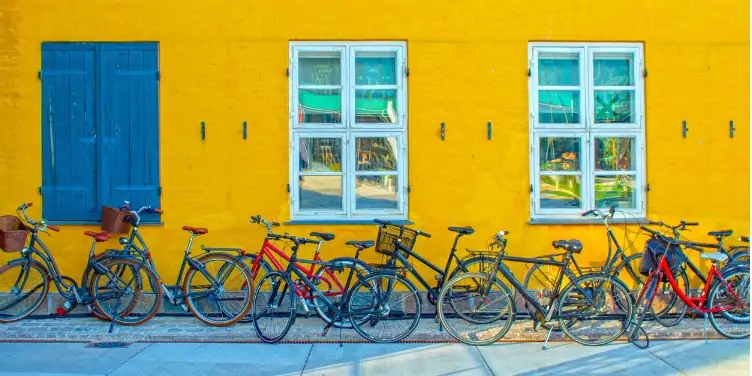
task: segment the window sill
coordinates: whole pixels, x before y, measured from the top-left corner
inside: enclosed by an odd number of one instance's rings
[[[372,220],[326,220],[304,219],[299,219],[295,220],[284,222],[285,225],[379,225]],[[413,221],[407,220],[388,220],[392,223],[396,225],[411,225],[415,223]]]
[[[47,225],[48,224],[59,226],[70,226],[91,225],[101,225],[101,221],[46,221]],[[138,226],[159,227],[163,227],[165,222],[143,222]]]
[[[528,220],[528,224],[533,225],[603,225],[603,219],[599,218],[585,219],[587,218],[536,218]],[[648,222],[646,218],[614,218],[608,222],[610,224],[647,224]]]

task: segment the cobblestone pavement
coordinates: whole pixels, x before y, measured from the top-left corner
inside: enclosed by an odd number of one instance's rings
[[[7,324],[0,324],[0,342],[17,341],[78,341],[83,342],[104,341],[153,342],[167,341],[190,342],[260,342],[256,334],[253,323],[235,325],[223,328],[211,327],[203,324],[191,317],[159,316],[142,325],[134,327],[115,325],[112,333],[108,333],[109,323],[88,317],[82,318],[61,318],[29,319]],[[337,342],[341,333],[344,342],[366,342],[353,330],[332,328],[326,336],[321,336],[325,323],[317,317],[304,318],[300,317],[296,321],[283,342],[294,343],[325,343]],[[666,328],[652,322],[643,324],[652,340],[673,339],[703,339],[703,320],[686,318],[676,327]],[[444,331],[439,331],[439,325],[431,318],[422,318],[417,329],[405,342],[457,342]],[[532,320],[517,320],[502,342],[544,341],[547,330],[542,328],[537,332],[533,331]],[[707,334],[710,339],[722,339],[709,324]],[[563,333],[553,332],[550,341],[567,340]]]

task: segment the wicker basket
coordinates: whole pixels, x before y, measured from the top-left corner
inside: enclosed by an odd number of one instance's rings
[[[0,249],[6,252],[17,252],[22,250],[25,246],[29,231],[26,228],[18,218],[12,215],[6,215],[4,216],[0,216]]]
[[[392,256],[397,249],[396,244],[398,240],[405,248],[412,250],[418,234],[413,230],[392,225],[382,225],[379,229],[376,246],[376,252],[386,255]],[[408,256],[403,252],[403,256]]]
[[[102,230],[112,234],[127,234],[130,232],[131,226],[130,222],[125,219],[129,212],[117,209],[112,207],[102,206],[102,221],[101,228]]]

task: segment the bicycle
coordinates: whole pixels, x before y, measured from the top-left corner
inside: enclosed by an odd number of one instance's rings
[[[236,257],[225,252],[233,251],[241,253],[241,249],[227,248],[214,248],[200,247],[205,253],[195,257],[191,256],[191,250],[195,238],[209,233],[206,228],[183,226],[182,229],[191,233],[174,285],[167,285],[163,283],[154,263],[151,253],[144,239],[140,234],[139,227],[142,213],[162,213],[161,209],[154,209],[147,205],[136,210],[130,210],[130,203],[126,201],[120,209],[128,212],[124,220],[130,222],[131,228],[129,236],[120,238],[118,243],[124,247],[116,252],[132,256],[144,262],[158,278],[160,287],[156,290],[163,292],[164,299],[173,305],[179,306],[206,325],[221,327],[232,325],[246,316],[251,307],[251,289],[241,288],[251,282],[252,278],[246,266]],[[242,301],[238,307],[230,307],[228,302]],[[162,303],[160,298],[156,304]],[[237,291],[229,290],[235,287]],[[233,277],[239,277],[237,281]]]
[[[250,218],[249,223],[262,224],[267,230],[267,234],[258,254],[245,254],[240,257],[246,265],[250,265],[250,270],[254,281],[259,275],[259,271],[263,270],[265,275],[275,270],[281,272],[286,269],[278,259],[291,263],[291,257],[286,254],[270,242],[273,227],[280,227],[279,223],[264,219],[259,214]],[[321,290],[325,290],[324,295],[331,299],[344,296],[344,286],[333,270],[320,263],[324,261],[320,257],[321,246],[326,242],[332,240],[336,237],[332,233],[311,232],[310,235],[319,239],[312,259],[317,263],[310,263],[309,269],[298,263],[293,263],[294,267]],[[327,323],[331,323],[332,318],[331,313],[326,311],[327,307],[321,303],[319,298],[313,295],[312,291],[307,286],[302,280],[297,282],[299,289],[295,290],[307,318],[311,316],[311,306],[318,316]],[[364,275],[372,271],[371,267],[366,263],[358,259],[347,257],[339,257],[329,261],[338,265],[358,268]],[[353,328],[348,322],[334,323],[335,327],[342,325],[346,328]],[[242,322],[250,322],[252,317],[242,319]],[[318,264],[318,269],[314,270]]]
[[[602,218],[606,233],[608,246],[606,259],[600,268],[584,268],[580,266],[573,255],[569,266],[574,275],[580,276],[585,274],[598,272],[618,279],[623,271],[627,271],[626,276],[637,283],[635,291],[639,291],[640,283],[642,279],[637,266],[642,255],[638,253],[627,256],[612,229],[610,223],[617,211],[615,206],[611,206],[605,214],[598,209],[594,209],[581,213],[583,217],[593,216]],[[556,274],[558,267],[554,265],[535,264],[528,270],[523,279],[523,287],[528,291],[539,289],[539,303],[543,304],[550,299]],[[535,308],[526,300],[524,300],[524,307],[531,315]],[[535,257],[541,259],[553,259],[553,255],[544,255]],[[550,329],[547,322],[541,325],[546,329]],[[560,330],[554,326],[554,330]],[[532,285],[537,282],[537,286]],[[637,264],[633,265],[636,260]]]
[[[703,290],[699,297],[689,297],[677,285],[673,270],[685,259],[677,240],[665,236],[642,225],[642,230],[652,235],[648,242],[659,245],[658,249],[646,244],[643,267],[649,269],[649,273],[636,301],[633,316],[626,331],[628,340],[638,348],[648,348],[650,341],[647,333],[642,327],[642,323],[655,296],[659,281],[667,279],[676,295],[690,308],[704,315],[704,334],[707,343],[707,323],[708,319],[718,333],[730,339],[744,338],[749,336],[749,269],[742,267],[731,268],[722,273],[718,265],[727,260],[729,256],[720,252],[700,254],[701,258],[712,262]],[[733,334],[721,329],[715,315],[717,313],[729,321],[741,324],[743,331],[739,334]],[[639,342],[640,333],[644,334],[645,343]],[[718,300],[722,300],[725,305],[713,306]],[[739,315],[732,315],[732,311],[741,311]]]
[[[682,231],[687,231],[687,226],[698,226],[700,223],[682,221],[676,227],[660,222],[649,221],[649,225],[656,225],[670,229],[673,235],[673,239],[679,246],[699,252],[702,258],[703,249],[711,248],[726,256],[725,260],[717,265],[722,271],[739,267],[749,267],[748,263],[744,261],[744,249],[726,250],[723,246],[723,239],[734,233],[730,230],[712,231],[707,235],[716,237],[718,243],[714,244],[680,240]],[[655,315],[656,320],[664,327],[672,327],[678,325],[685,317],[688,306],[680,304],[681,300],[668,283],[667,278],[663,278],[657,293],[668,297],[663,299],[667,304],[660,314]],[[680,262],[674,271],[677,284],[684,291],[685,295],[690,295],[692,291],[689,282],[687,268],[705,285],[708,281],[707,277],[694,262],[683,254],[678,255]],[[744,248],[740,246],[734,248]]]
[[[155,286],[157,278],[142,262],[129,257],[109,254],[95,255],[96,243],[109,240],[110,234],[86,231],[85,235],[92,237],[92,244],[89,253],[87,264],[91,277],[87,279],[82,279],[82,287],[78,286],[74,280],[61,274],[53,255],[39,237],[39,233],[47,233],[48,229],[57,232],[61,231],[58,227],[47,224],[44,219],[37,221],[28,217],[27,210],[33,204],[25,203],[16,209],[19,218],[23,219],[24,225],[31,233],[30,244],[21,251],[21,257],[10,261],[0,269],[0,278],[8,276],[10,283],[0,283],[0,286],[10,287],[10,291],[0,296],[16,300],[6,304],[0,304],[0,322],[5,323],[17,321],[29,316],[40,306],[48,294],[50,280],[54,283],[56,288],[66,301],[58,310],[58,315],[69,311],[77,304],[85,304],[90,312],[113,323],[124,325],[139,325],[149,320],[156,312],[156,308],[141,315],[134,314],[135,302],[140,298],[145,282]],[[137,271],[145,270],[145,279],[139,274],[134,273],[130,281],[123,283],[122,277],[126,270]],[[14,314],[8,311],[30,297],[29,307]],[[120,302],[123,296],[130,296],[124,306]],[[107,303],[114,298],[116,303],[112,309]],[[38,280],[32,277],[32,271],[39,274]],[[112,269],[120,270],[120,273],[112,273]],[[22,292],[26,287],[30,288],[28,292]],[[121,305],[125,308],[120,311]]]
[[[301,296],[305,287],[321,300],[334,315],[326,325],[322,333],[323,337],[334,324],[349,319],[352,325],[361,336],[373,342],[396,342],[406,337],[414,330],[414,326],[391,337],[376,337],[369,334],[361,326],[367,323],[373,328],[373,322],[390,315],[390,306],[385,306],[379,292],[373,289],[371,282],[381,278],[400,283],[410,288],[404,279],[397,275],[390,275],[379,273],[365,274],[356,267],[351,267],[344,285],[342,301],[338,304],[334,302],[320,290],[306,275],[305,271],[296,265],[302,263],[317,265],[330,269],[345,269],[344,265],[333,262],[299,259],[297,253],[301,244],[320,244],[319,240],[297,237],[286,234],[282,235],[269,232],[266,237],[276,240],[288,240],[292,242],[290,261],[284,271],[272,271],[261,278],[254,293],[252,313],[254,325],[257,334],[264,342],[275,343],[283,339],[294,323],[297,316],[297,306],[294,295]],[[275,317],[281,317],[285,322],[280,332],[270,335],[269,331],[261,328],[262,323]],[[358,260],[361,251],[374,245],[374,241],[349,241],[345,243],[356,248],[355,260]],[[366,301],[365,308],[357,309],[353,305],[353,297],[360,298],[364,296],[374,296]],[[292,275],[296,276],[302,285],[292,283]],[[349,288],[354,276],[356,280],[353,289]],[[340,325],[340,347],[341,345],[341,331],[344,325]],[[359,288],[364,288],[366,292],[359,292]],[[270,311],[280,309],[280,313]],[[417,294],[413,287],[412,293]]]
[[[376,246],[376,252],[386,256],[386,261],[382,264],[371,264],[376,269],[387,270],[399,273],[405,278],[409,272],[426,291],[427,299],[431,305],[436,305],[439,293],[445,282],[460,273],[470,272],[472,267],[479,266],[479,271],[484,271],[492,264],[494,259],[488,252],[475,250],[468,250],[468,255],[461,259],[457,254],[457,245],[461,237],[474,234],[475,230],[471,226],[457,227],[448,227],[449,231],[457,233],[443,269],[417,254],[413,249],[418,236],[431,237],[428,233],[401,225],[395,225],[390,222],[376,219],[375,223],[379,223],[379,231]],[[431,286],[417,271],[409,260],[410,256],[436,273],[435,278],[437,282],[435,286]],[[419,303],[416,307],[419,320],[422,313],[422,299],[419,295]],[[449,272],[454,261],[458,265]],[[438,323],[436,315],[434,319]]]
[[[489,245],[490,249],[499,248],[491,272],[463,273],[453,278],[443,287],[438,299],[437,312],[441,323],[452,337],[466,344],[477,346],[495,343],[505,336],[513,324],[516,314],[511,290],[499,277],[499,273],[515,287],[524,300],[534,307],[533,318],[535,332],[542,324],[556,320],[566,336],[578,343],[591,346],[607,344],[615,340],[624,333],[627,318],[631,317],[632,308],[629,291],[623,282],[612,276],[600,273],[594,273],[577,276],[569,267],[573,255],[581,253],[584,248],[579,240],[557,240],[552,242],[553,248],[564,250],[559,256],[562,261],[511,256],[506,255],[507,231],[499,231]],[[506,265],[505,261],[556,266],[560,269],[555,280],[552,298],[548,304],[542,304],[527,290]],[[483,320],[468,321],[472,324],[468,330],[458,330],[451,325],[444,313],[443,305],[448,301],[455,311],[462,311],[462,316],[486,316]],[[615,325],[598,325],[595,339],[584,338],[574,326],[583,323],[587,319],[595,319],[597,324],[602,318],[615,320]],[[502,306],[485,314],[478,312],[498,301]],[[544,351],[554,327],[550,324],[543,347]],[[483,327],[479,332],[471,331],[482,323],[492,327]],[[616,312],[606,314],[602,311],[616,307]],[[570,283],[562,288],[565,275]],[[460,299],[468,300],[467,304],[460,306]],[[496,323],[506,317],[506,321],[500,325]],[[461,323],[468,320],[457,320],[453,323]],[[611,292],[611,301],[605,295]],[[614,302],[627,300],[620,305]],[[499,331],[493,332],[494,327]]]

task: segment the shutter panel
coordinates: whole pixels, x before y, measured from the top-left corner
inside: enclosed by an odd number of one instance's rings
[[[160,204],[158,92],[158,51],[156,43],[144,43],[122,44],[106,44],[102,46],[102,62],[104,129],[108,141],[103,154],[103,169],[106,177],[102,192],[105,199],[103,205],[118,206],[129,200],[134,209],[147,205],[158,208]],[[141,222],[159,222],[159,215],[144,215]]]
[[[42,180],[43,215],[47,220],[58,221],[85,221],[98,220],[101,214],[98,205],[97,174],[96,164],[97,158],[97,133],[95,119],[96,110],[95,83],[95,51],[93,46],[85,44],[65,43],[45,43],[42,47],[42,70],[41,74],[42,100],[43,175]]]

